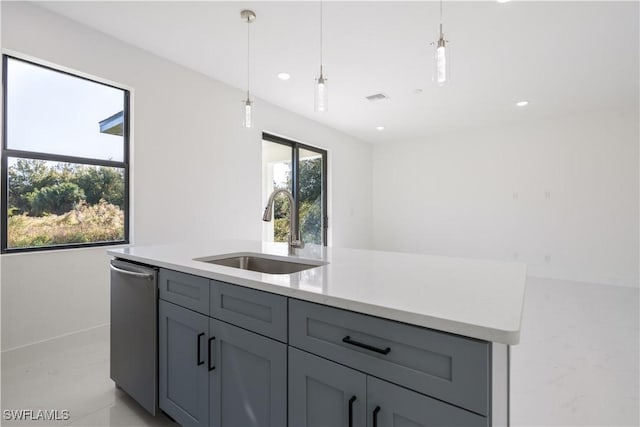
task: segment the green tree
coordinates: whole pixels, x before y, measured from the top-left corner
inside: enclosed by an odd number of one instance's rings
[[[31,206],[30,216],[41,216],[45,214],[54,214],[59,215],[71,211],[75,205],[85,198],[84,193],[76,184],[67,182],[56,184],[37,189],[32,192],[27,194],[26,197],[29,201]]]
[[[300,200],[299,221],[302,240],[307,243],[322,244],[322,190],[323,182],[322,157],[312,159],[302,160],[299,165],[299,172],[300,176],[299,189]],[[274,242],[288,242],[289,220],[288,216],[289,208],[288,197],[281,195],[274,200]],[[284,188],[290,190],[292,186],[292,180],[289,174],[285,185],[275,186],[275,188]]]
[[[304,160],[299,163],[300,181],[300,199],[301,203],[308,202],[313,202],[320,199],[322,192],[322,158],[313,158],[315,159]]]
[[[8,169],[8,207],[10,216],[25,213],[32,215],[39,215],[57,212],[64,206],[72,208],[78,197],[91,205],[98,204],[101,199],[124,210],[124,175],[121,169],[107,167],[46,162],[41,160],[23,159],[18,159]],[[57,196],[62,198],[58,203],[52,200]],[[72,184],[76,187],[61,184]]]
[[[274,199],[273,219],[274,223],[274,242],[288,242],[289,226],[289,200],[285,195],[281,194]],[[292,184],[291,173],[288,171],[285,185],[274,182],[274,190],[279,189],[284,189],[291,191]]]
[[[300,207],[300,223],[302,240],[307,243],[311,243],[320,244],[322,241],[322,214],[321,203],[317,203],[303,202]]]
[[[91,205],[96,204],[101,200],[103,200],[124,209],[124,177],[122,171],[118,169],[105,167],[85,166],[79,166],[70,181],[79,186],[83,191],[85,195],[87,203]]]
[[[17,159],[16,163],[12,165],[8,168],[8,206],[16,213],[30,212],[31,208],[31,203],[28,197],[29,194],[40,188],[53,185],[59,183],[58,178],[51,170],[45,161],[39,160]]]
[[[320,157],[301,161],[299,166],[300,170],[300,226],[302,238],[306,243],[314,243],[318,244],[322,243],[322,189],[323,185],[322,166],[322,158]]]

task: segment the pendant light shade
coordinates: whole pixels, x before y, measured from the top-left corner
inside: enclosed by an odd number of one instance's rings
[[[251,98],[250,89],[250,24],[257,18],[254,12],[250,10],[243,10],[241,13],[241,19],[247,23],[247,94],[246,99],[242,101],[243,107],[243,126],[246,128],[253,128],[253,112],[254,102]]]
[[[323,4],[321,0],[320,5],[320,72],[319,77],[315,79],[314,102],[314,108],[315,112],[328,112],[328,86],[326,77],[323,72]]]
[[[249,98],[249,94],[247,94],[247,98],[243,103],[244,114],[243,119],[243,126],[246,128],[252,128],[253,126],[253,101]]]
[[[451,56],[449,44],[449,41],[445,39],[442,20],[442,0],[440,2],[440,22],[438,38],[436,42],[431,44],[435,46],[434,55],[434,60],[433,81],[439,86],[443,86],[450,81],[451,73]]]
[[[433,74],[433,79],[440,87],[448,83],[450,79],[450,71],[451,67],[450,60],[450,49],[447,45],[448,43],[445,39],[442,30],[442,25],[441,23],[439,37],[435,45],[436,46],[434,60],[434,64],[435,68]]]
[[[328,87],[327,80],[324,76],[322,72],[322,66],[321,68],[321,72],[319,77],[316,81],[315,90],[315,97],[314,110],[317,112],[328,112]]]

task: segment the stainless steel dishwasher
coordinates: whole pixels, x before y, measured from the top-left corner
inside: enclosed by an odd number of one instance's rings
[[[158,397],[157,374],[157,269],[115,259],[110,263],[111,275],[111,292],[110,363],[110,376],[117,386],[126,392],[151,414],[156,415]]]

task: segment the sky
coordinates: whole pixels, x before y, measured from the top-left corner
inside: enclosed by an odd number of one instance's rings
[[[7,143],[9,149],[14,149],[118,161],[123,161],[124,140],[121,136],[99,133],[99,121],[123,110],[125,91],[9,58],[7,73]]]

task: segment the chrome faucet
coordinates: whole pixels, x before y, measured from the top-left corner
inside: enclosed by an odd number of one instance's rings
[[[294,200],[292,195],[287,189],[276,189],[270,195],[267,202],[262,219],[263,221],[267,222],[271,221],[273,214],[274,199],[280,193],[284,194],[288,197],[289,201],[289,252],[288,250],[289,255],[295,255],[295,248],[304,248],[304,243],[301,238],[298,226]]]

